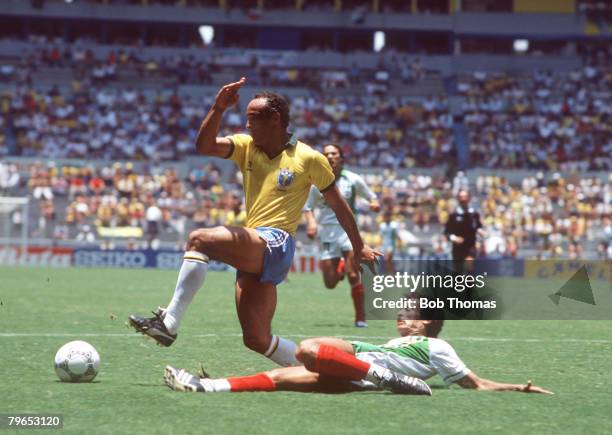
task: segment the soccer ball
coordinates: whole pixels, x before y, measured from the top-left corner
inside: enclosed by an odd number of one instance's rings
[[[100,362],[100,357],[95,348],[88,343],[83,341],[72,341],[62,346],[57,352],[55,356],[55,371],[57,375],[62,382],[91,382],[97,375]]]

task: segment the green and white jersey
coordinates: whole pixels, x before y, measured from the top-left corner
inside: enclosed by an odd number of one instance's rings
[[[441,376],[445,383],[449,385],[468,375],[470,371],[458,356],[452,346],[442,339],[420,336],[409,336],[392,339],[382,346],[358,341],[351,342],[355,351],[356,357],[364,361],[377,364],[397,372],[425,380],[437,374]]]
[[[361,176],[344,168],[336,181],[336,185],[340,192],[351,208],[355,212],[356,201],[357,197],[361,197],[369,201],[376,199],[376,195],[367,185]],[[317,208],[319,209],[319,215],[316,222],[320,225],[340,225],[335,214],[331,208],[326,204],[323,196],[315,186],[312,186],[308,198],[303,210],[312,211]]]
[[[382,249],[384,253],[392,252],[396,250],[398,239],[398,223],[394,221],[388,222],[381,222],[379,229],[380,234],[382,239]]]

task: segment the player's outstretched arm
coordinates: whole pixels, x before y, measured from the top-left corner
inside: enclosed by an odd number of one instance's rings
[[[354,251],[356,261],[366,263],[371,265],[376,261],[377,257],[382,256],[382,253],[373,250],[364,244],[359,232],[354,216],[349,206],[335,185],[323,193],[325,200],[328,205],[334,212],[340,224],[346,233],[350,240]],[[359,265],[355,264],[355,270],[359,270]]]
[[[482,378],[480,378],[472,372],[467,375],[456,382],[459,385],[463,388],[470,389],[474,389],[482,391],[511,391],[529,393],[554,394],[554,393],[543,388],[533,385],[530,379],[526,384],[513,384],[501,383]]]
[[[217,138],[220,127],[223,114],[225,110],[238,102],[239,98],[238,92],[241,86],[245,83],[246,79],[243,76],[239,81],[227,84],[221,88],[217,95],[213,106],[204,119],[200,127],[196,141],[196,149],[199,154],[216,157],[228,157],[231,150],[232,144],[230,140],[226,138]]]

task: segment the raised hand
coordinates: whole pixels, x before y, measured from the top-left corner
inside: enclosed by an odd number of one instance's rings
[[[246,82],[246,78],[242,77],[239,81],[227,84],[220,89],[216,97],[214,106],[221,110],[225,110],[238,102],[239,98],[238,92],[241,86]]]
[[[313,239],[316,237],[317,232],[317,228],[316,224],[314,225],[313,225],[308,224],[307,226],[306,233],[308,238]]]

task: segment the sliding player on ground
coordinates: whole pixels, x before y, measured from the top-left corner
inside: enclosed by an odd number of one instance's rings
[[[351,295],[355,311],[355,327],[367,327],[364,305],[364,289],[358,269],[354,269],[354,253],[350,240],[340,224],[334,212],[327,204],[323,196],[315,186],[312,186],[303,212],[307,222],[307,236],[314,240],[318,233],[320,248],[320,268],[322,272],[325,286],[329,289],[335,288],[340,280],[347,276],[351,289]],[[380,205],[375,194],[367,185],[361,176],[344,168],[344,159],[342,147],[334,144],[324,145],[323,153],[330,164],[334,173],[336,186],[355,214],[356,208],[356,201],[358,197],[366,199],[369,203],[369,209],[377,213],[380,209]],[[315,219],[314,210],[319,209],[318,219]]]
[[[484,391],[508,391],[551,394],[553,393],[529,382],[525,384],[502,383],[479,377],[464,364],[450,344],[437,337],[443,327],[443,320],[431,320],[426,311],[415,308],[400,311],[397,321],[397,329],[401,337],[393,339],[382,345],[377,345],[356,341],[350,342],[336,338],[326,337],[310,339],[300,342],[297,357],[305,366],[281,368],[249,376],[214,379],[192,375],[186,371],[167,366],[164,375],[166,384],[175,391],[197,392],[289,391],[308,392],[345,392],[371,390],[388,390],[395,393],[404,394],[431,395],[431,391],[424,380],[438,374],[447,385],[456,384],[463,388]]]
[[[163,346],[170,346],[176,339],[179,326],[191,301],[204,282],[210,259],[226,263],[237,269],[235,286],[237,311],[243,334],[244,344],[249,348],[264,355],[280,365],[286,366],[300,364],[295,356],[297,347],[294,342],[271,334],[271,323],[276,307],[276,286],[284,280],[292,263],[295,246],[294,235],[311,186],[315,185],[322,193],[348,235],[355,253],[355,262],[373,263],[379,254],[363,244],[350,208],[337,189],[333,172],[325,157],[289,133],[289,104],[280,94],[269,92],[256,94],[247,106],[247,120],[246,127],[250,134],[238,134],[227,137],[217,137],[224,111],[238,102],[238,91],[247,79],[242,79],[223,87],[216,96],[215,102],[202,123],[196,141],[196,150],[203,155],[232,159],[243,173],[247,219],[245,227],[231,226],[198,229],[189,234],[186,250],[173,296],[167,309],[158,309],[154,317],[148,318],[131,315],[128,322],[139,332],[150,336]]]

